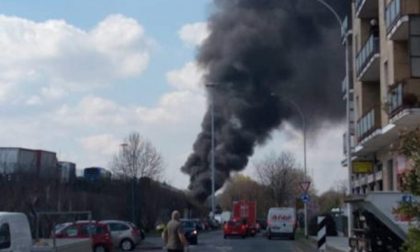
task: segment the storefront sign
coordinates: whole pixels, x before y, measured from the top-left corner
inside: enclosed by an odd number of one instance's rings
[[[353,173],[362,173],[364,174],[369,173],[373,173],[374,167],[373,162],[367,161],[356,161],[352,163],[352,167]]]

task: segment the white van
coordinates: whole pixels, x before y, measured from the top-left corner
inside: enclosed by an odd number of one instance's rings
[[[92,251],[90,239],[58,239],[54,242],[52,239],[44,239],[40,242],[33,245],[29,223],[27,217],[22,213],[0,212],[0,252],[82,252],[90,252]]]
[[[0,212],[0,252],[26,252],[31,251],[32,241],[29,224],[25,215],[21,213],[16,213]]]
[[[292,240],[295,238],[296,222],[296,212],[295,208],[288,207],[286,208],[270,208],[267,217],[267,238],[270,239],[275,236],[283,236],[287,237]]]

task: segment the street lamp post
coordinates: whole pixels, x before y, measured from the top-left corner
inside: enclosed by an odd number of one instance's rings
[[[214,93],[210,93],[210,103],[211,123],[211,158],[210,162],[211,168],[211,190],[212,192],[211,197],[211,201],[212,217],[214,217],[215,213],[215,139],[214,132],[215,134],[214,123]],[[213,83],[207,83],[206,86],[208,88],[213,88],[217,85]]]
[[[134,176],[131,179],[131,221],[134,223],[136,223],[135,216],[135,177],[136,179],[135,174],[131,174]],[[129,166],[131,166],[131,165],[127,156],[127,150],[128,144],[126,143],[122,143],[121,145],[123,152],[123,156],[126,160],[127,158],[129,168],[134,168]],[[134,172],[134,169],[131,170]]]
[[[351,90],[350,92],[349,59],[349,44],[347,31],[344,31],[344,35],[345,55],[345,70],[346,78],[345,76],[346,84],[346,119],[347,129],[346,142],[347,150],[346,157],[348,168],[348,184],[349,194],[351,194],[351,179],[352,174],[351,151],[351,134],[350,136],[351,128],[350,119],[351,115],[350,108],[351,103],[350,102],[350,96]],[[323,0],[316,0],[324,6],[333,14],[337,21],[340,27],[341,32],[342,30],[344,21],[340,17],[333,7],[327,3]],[[348,216],[348,236],[351,237],[352,225],[352,212],[350,203],[347,204]]]
[[[303,139],[303,155],[304,169],[305,181],[307,178],[307,164],[306,145],[306,122],[304,114],[300,106],[292,100],[288,99],[289,103],[293,105],[296,109],[298,112],[301,118],[302,123]],[[306,238],[308,238],[308,206],[307,201],[304,201],[304,233]]]
[[[297,103],[290,99],[285,97],[278,96],[274,93],[272,93],[271,96],[276,96],[289,102],[296,110],[301,118],[302,123],[303,139],[303,157],[304,169],[305,181],[307,178],[307,165],[306,144],[306,122],[304,114],[301,108]],[[308,210],[307,203],[308,202],[304,201],[304,230],[305,236],[307,239],[308,235]]]

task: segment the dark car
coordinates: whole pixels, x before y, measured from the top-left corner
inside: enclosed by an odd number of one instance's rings
[[[267,226],[267,221],[264,219],[257,219],[257,222],[256,220],[258,227],[259,225],[259,229],[258,231],[262,230],[266,230]]]
[[[189,244],[193,244],[194,245],[198,243],[198,234],[196,222],[192,220],[186,219],[182,219],[181,221],[184,232],[184,234]]]

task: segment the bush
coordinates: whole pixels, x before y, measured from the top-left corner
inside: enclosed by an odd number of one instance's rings
[[[411,228],[408,233],[408,236],[406,241],[404,242],[403,247],[403,251],[408,252],[416,252],[420,251],[420,230],[416,228]]]

